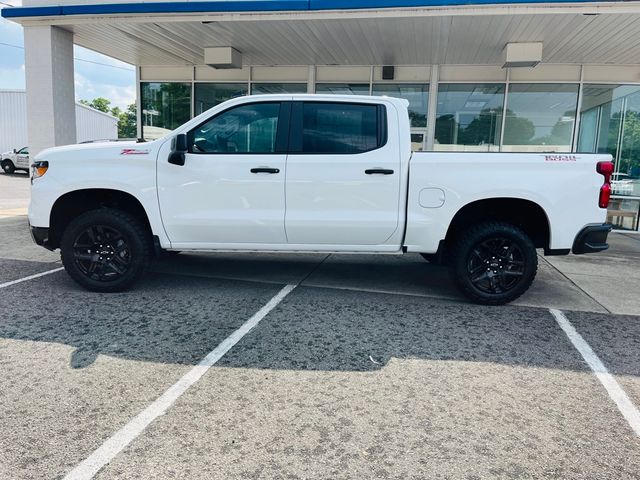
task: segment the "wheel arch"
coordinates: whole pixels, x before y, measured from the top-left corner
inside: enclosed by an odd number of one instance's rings
[[[147,213],[141,201],[130,193],[116,189],[94,188],[88,188],[70,191],[64,194],[55,201],[51,209],[49,223],[49,243],[52,248],[60,247],[60,241],[65,228],[74,218],[88,211],[104,208],[113,208],[127,212],[136,218],[151,232],[151,224]]]
[[[537,248],[549,249],[551,234],[550,222],[547,214],[543,207],[531,200],[514,197],[498,197],[472,201],[464,205],[456,212],[449,225],[445,238],[445,245],[451,245],[462,231],[472,225],[487,221],[497,221],[509,223],[521,229],[530,237]]]

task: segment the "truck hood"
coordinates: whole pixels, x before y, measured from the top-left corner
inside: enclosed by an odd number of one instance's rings
[[[82,156],[88,158],[92,158],[96,157],[103,158],[109,157],[118,158],[121,156],[136,155],[147,155],[151,153],[157,145],[157,142],[138,143],[133,140],[128,142],[114,142],[94,143],[67,145],[45,149],[36,156],[34,160],[47,160],[72,156],[77,157]]]

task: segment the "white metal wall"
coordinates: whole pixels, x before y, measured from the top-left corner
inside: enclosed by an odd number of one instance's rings
[[[81,104],[76,104],[76,127],[77,141],[82,142],[92,140],[96,140],[117,139],[118,135],[117,128],[118,120],[112,116]]]
[[[6,90],[0,92],[0,152],[21,148],[28,145],[27,134],[27,122],[26,95],[24,91]],[[76,122],[77,142],[92,140],[117,139],[117,119],[110,115],[80,104],[76,104]]]
[[[24,91],[0,91],[0,153],[14,148],[18,149],[27,145],[26,106],[26,96]]]

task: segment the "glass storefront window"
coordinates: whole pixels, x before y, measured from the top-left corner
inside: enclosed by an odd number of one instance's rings
[[[411,132],[412,150],[417,151],[423,149],[424,137],[426,133],[428,101],[428,85],[424,84],[400,84],[380,83],[378,84],[373,84],[372,93],[374,95],[395,97],[405,99],[409,101],[409,114],[411,125]]]
[[[640,197],[632,197],[613,195],[610,201],[607,213],[607,222],[613,224],[615,228],[629,230],[638,230],[640,221]]]
[[[632,186],[632,192],[630,194],[640,198],[640,93],[635,93],[625,98],[623,124],[619,154],[617,161],[616,169],[621,180],[627,180]]]
[[[434,149],[438,151],[498,151],[499,147],[502,122],[505,86],[501,84],[440,84],[438,92],[438,103],[436,117]]]
[[[578,152],[607,153],[613,156],[616,173],[612,176],[612,190],[614,195],[636,197],[640,197],[640,85],[608,85],[590,84],[583,86],[583,95],[578,146]],[[627,223],[633,223],[628,214],[615,216],[614,223],[622,228],[629,228],[623,225],[625,218]],[[609,212],[622,210],[613,201]],[[629,206],[628,202],[623,204]]]
[[[219,104],[227,100],[248,94],[248,87],[246,83],[195,83],[195,115],[198,115]]]
[[[502,151],[541,152],[567,152],[571,151],[578,93],[578,84],[511,84],[509,88],[505,121],[505,127]]]
[[[622,87],[618,85],[584,85],[581,112],[580,126],[577,150],[581,152],[600,153],[609,153],[616,159],[619,140],[619,133],[621,124],[623,99],[627,87]]]
[[[142,137],[149,140],[160,138],[190,119],[191,107],[191,83],[153,83],[143,82],[141,86],[141,105]]]
[[[317,83],[316,86],[316,93],[321,94],[331,94],[354,95],[369,95],[369,83]]]
[[[307,85],[304,83],[253,83],[251,86],[251,95],[266,94],[292,94],[307,93]]]

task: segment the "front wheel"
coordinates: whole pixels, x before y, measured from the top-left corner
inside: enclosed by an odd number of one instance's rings
[[[474,302],[487,305],[499,305],[509,303],[523,294],[531,286],[537,271],[537,253],[531,238],[520,229],[508,223],[496,222],[486,222],[474,226],[461,233],[453,246],[451,264],[452,273],[455,281],[462,293]]]
[[[141,277],[149,263],[151,256],[151,242],[149,232],[139,220],[123,211],[107,208],[85,212],[71,222],[64,232],[61,241],[61,253],[63,265],[70,276],[79,284],[89,290],[100,292],[116,292],[128,289]]]
[[[7,174],[13,174],[15,171],[15,166],[11,160],[7,159],[6,159],[1,162],[1,164],[2,170]]]

